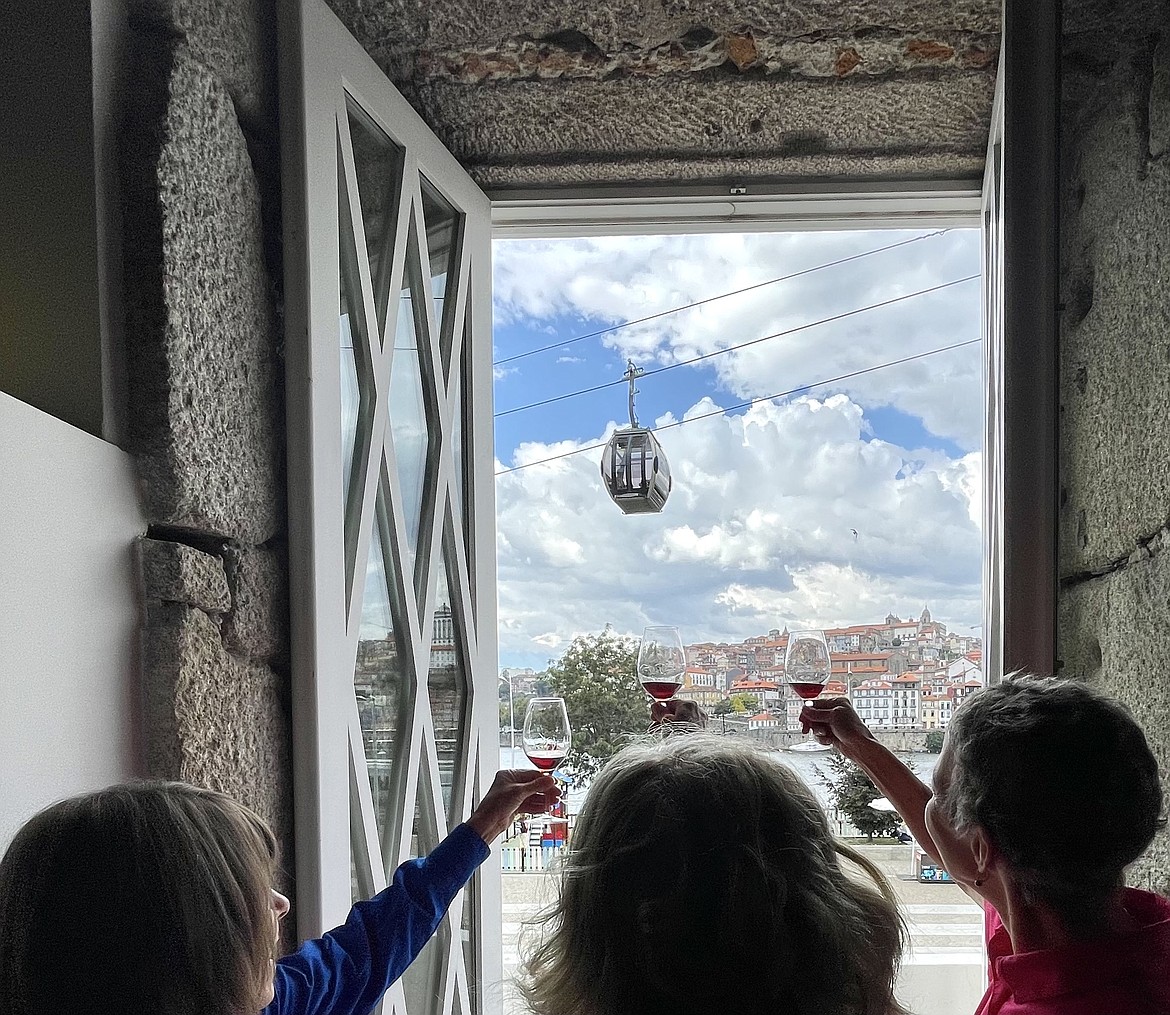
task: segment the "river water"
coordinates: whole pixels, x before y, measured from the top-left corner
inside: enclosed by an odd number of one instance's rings
[[[826,807],[830,806],[829,794],[822,777],[832,775],[828,760],[831,753],[803,753],[787,751],[778,751],[774,753],[778,760],[796,771],[810,787],[819,801]],[[917,773],[919,778],[928,783],[938,759],[938,754],[908,753],[899,757]],[[504,746],[500,748],[500,768],[534,768],[521,749]],[[571,787],[568,797],[568,808],[570,813],[578,813],[588,792],[586,787]]]

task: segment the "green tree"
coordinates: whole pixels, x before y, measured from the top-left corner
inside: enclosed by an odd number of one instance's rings
[[[500,730],[507,730],[514,713],[515,726],[518,731],[522,727],[528,702],[531,696],[522,694],[514,694],[511,710],[509,706],[509,701],[505,698],[499,705],[500,719]]]
[[[944,733],[939,730],[931,730],[926,733],[925,738],[925,748],[927,752],[936,754],[941,753],[944,740]]]
[[[875,810],[869,805],[881,795],[871,780],[859,767],[839,753],[835,752],[828,758],[832,774],[821,778],[838,810],[847,817],[850,822],[871,841],[874,835],[892,835],[902,822],[900,816],[893,812]]]
[[[559,661],[548,666],[546,677],[554,694],[564,698],[573,732],[572,749],[564,768],[586,778],[591,777],[636,734],[645,732],[650,724],[647,700],[636,676],[637,640],[618,637],[608,626],[601,634],[576,637]]]
[[[725,715],[735,710],[731,699],[725,696],[716,704],[712,710],[712,715]]]
[[[741,693],[739,694],[733,694],[730,699],[731,707],[735,713],[740,714],[755,713],[758,709],[759,704],[757,698],[753,695]]]

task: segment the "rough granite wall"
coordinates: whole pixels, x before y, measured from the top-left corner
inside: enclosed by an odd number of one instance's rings
[[[720,184],[812,178],[978,179],[982,172],[999,44],[1001,0],[690,0],[518,0],[506,3],[478,0],[327,0],[330,6],[478,183],[488,189],[677,183]]]
[[[273,825],[284,847],[285,888],[292,879],[292,835],[283,391],[279,302],[279,191],[274,7],[270,0],[132,0],[126,113],[121,143],[131,449],[136,454],[150,527],[140,547],[147,612],[143,651],[148,769],[154,776],[182,779],[221,789],[253,807]]]
[[[1061,444],[1059,650],[1064,673],[1096,682],[1128,703],[1147,731],[1170,786],[1170,357],[1170,5],[1163,2],[1114,3],[1109,0],[1082,0],[1065,5],[1061,172]],[[1170,893],[1170,836],[1163,833],[1132,875],[1134,883]]]

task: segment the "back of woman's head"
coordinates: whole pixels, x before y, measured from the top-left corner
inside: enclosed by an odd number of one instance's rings
[[[984,828],[1011,868],[1017,882],[1031,900],[1046,903],[1058,913],[1072,932],[1094,933],[1105,912],[1104,901],[1121,883],[1124,868],[1146,851],[1161,823],[1163,800],[1158,768],[1143,732],[1124,705],[1080,681],[1014,675],[969,697],[956,712],[946,736],[952,770],[942,803],[957,828],[977,824]]]
[[[891,994],[902,943],[902,925],[881,874],[855,853],[835,844],[820,806],[798,777],[771,755],[721,738],[696,734],[624,749],[595,780],[577,824],[556,907],[548,915],[545,939],[527,964],[526,996],[538,1015],[682,1015],[717,1011],[747,1015],[880,1014],[900,1011]],[[841,854],[855,861],[853,871],[840,866]]]
[[[60,802],[39,813],[20,830],[0,863],[0,1010],[7,1015],[47,1015],[70,1011],[110,1012],[125,1015],[218,1015],[259,1009],[274,945],[269,891],[275,863],[275,842],[266,825],[254,814],[223,794],[178,783],[144,783],[115,787]]]

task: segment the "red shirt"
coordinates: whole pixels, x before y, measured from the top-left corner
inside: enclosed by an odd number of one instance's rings
[[[989,987],[975,1015],[1170,1015],[1170,901],[1155,894],[1127,888],[1124,906],[1139,925],[1135,931],[1114,938],[1053,949],[1014,954],[1011,939],[996,910],[985,902],[985,924],[989,962]]]

